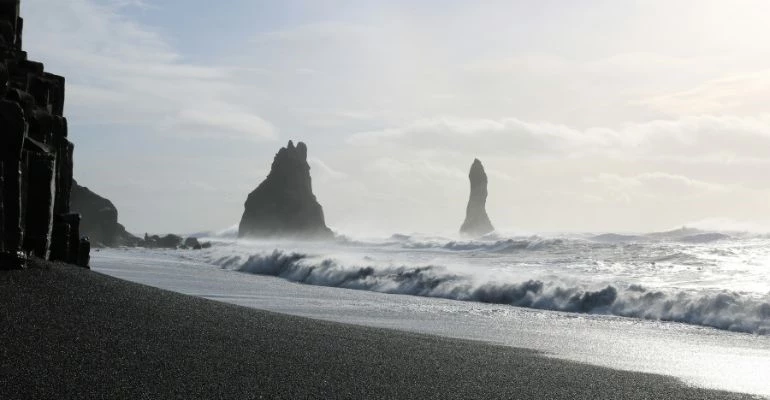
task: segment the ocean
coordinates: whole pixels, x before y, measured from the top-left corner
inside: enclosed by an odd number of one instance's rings
[[[490,235],[478,240],[415,234],[397,234],[384,238],[353,238],[340,236],[333,242],[251,241],[222,237],[210,238],[214,246],[204,250],[104,249],[93,252],[92,269],[113,276],[184,293],[256,308],[328,320],[462,338],[537,350],[551,356],[619,369],[674,375],[694,385],[770,396],[770,289],[770,236],[761,234],[710,232],[683,229],[669,232],[645,234],[564,234],[525,236]]]

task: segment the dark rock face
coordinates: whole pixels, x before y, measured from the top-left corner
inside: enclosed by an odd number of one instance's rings
[[[154,235],[149,235],[145,233],[144,239],[139,241],[138,245],[142,247],[149,248],[158,248],[177,249],[183,245],[183,238],[180,236],[172,234],[168,234],[164,236]]]
[[[0,268],[22,268],[28,255],[74,263],[89,259],[78,252],[87,251],[87,246],[80,246],[79,217],[70,213],[70,191],[72,180],[74,146],[67,138],[67,122],[63,115],[65,84],[64,78],[44,71],[43,64],[28,60],[26,52],[22,50],[22,36],[23,20],[19,17],[20,0],[0,0]]]
[[[180,236],[172,234],[168,234],[164,236],[157,239],[157,243],[158,247],[175,249],[181,246],[184,239]]]
[[[87,188],[79,185],[73,180],[71,195],[71,211],[81,215],[80,234],[90,237],[92,244],[111,247],[116,246],[135,246],[140,239],[127,232],[123,225],[118,222],[118,211],[111,201],[98,195]]]
[[[310,172],[310,168],[307,162],[307,146],[300,141],[296,146],[290,140],[287,147],[281,148],[275,157],[269,175],[248,197],[245,203],[245,209],[239,227],[239,237],[266,238],[328,239],[333,237],[333,233],[325,224],[323,211],[312,191]]]
[[[466,211],[466,217],[464,222],[461,227],[460,232],[465,235],[480,236],[495,231],[485,209],[486,200],[488,195],[487,186],[488,180],[482,164],[478,159],[475,159],[471,167],[469,175],[471,192]]]
[[[198,239],[194,237],[189,237],[184,240],[183,248],[188,248],[198,250],[202,248],[202,247]]]
[[[198,238],[192,236],[185,238],[181,236],[173,234],[166,234],[165,236],[155,235],[149,235],[146,232],[143,239],[137,239],[135,246],[149,248],[176,249],[188,249],[197,250],[206,249],[212,247],[211,242],[200,242]]]
[[[78,257],[76,263],[79,266],[88,268],[90,260],[90,249],[91,245],[88,237],[84,236],[80,239],[78,250]]]

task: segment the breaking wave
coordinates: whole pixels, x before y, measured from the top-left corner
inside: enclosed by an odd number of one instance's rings
[[[387,240],[383,242],[369,242],[357,241],[346,238],[338,238],[338,243],[350,246],[368,246],[395,247],[410,250],[420,250],[429,249],[455,251],[481,251],[499,253],[532,250],[545,250],[556,247],[562,247],[569,244],[588,242],[559,238],[544,238],[537,236],[510,238],[491,240],[453,240],[441,237],[416,237],[400,234],[394,234]]]
[[[406,265],[362,265],[344,264],[334,259],[313,257],[303,253],[276,251],[246,256],[233,255],[207,260],[220,267],[247,273],[273,276],[305,284],[400,294],[499,304],[547,310],[617,316],[684,323],[726,330],[766,335],[770,334],[770,295],[752,296],[730,291],[670,291],[650,290],[639,285],[622,286],[615,284],[593,287],[556,281],[536,280],[515,281],[513,277],[479,277],[452,271],[446,267],[435,265],[416,266]]]
[[[354,247],[383,247],[398,248],[406,250],[439,250],[463,252],[485,252],[503,254],[532,251],[566,250],[570,251],[581,250],[623,248],[629,246],[648,246],[652,244],[689,245],[708,244],[729,241],[733,236],[718,232],[710,232],[684,228],[674,231],[648,234],[630,235],[610,233],[598,235],[574,235],[570,237],[556,237],[526,236],[506,237],[495,234],[491,234],[478,239],[458,240],[444,237],[400,234],[394,234],[385,240],[373,240],[367,241],[357,240],[341,235],[336,237],[336,243],[343,246]],[[749,237],[746,233],[743,237]]]

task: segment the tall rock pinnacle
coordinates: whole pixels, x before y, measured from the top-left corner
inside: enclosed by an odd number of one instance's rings
[[[485,209],[486,200],[488,195],[487,188],[488,179],[482,164],[478,159],[474,159],[469,175],[471,192],[466,211],[466,217],[464,222],[461,227],[460,232],[465,235],[480,236],[495,231],[491,223]]]
[[[325,224],[323,210],[312,191],[310,168],[307,162],[307,146],[301,141],[295,146],[291,140],[286,147],[281,148],[275,156],[270,172],[267,177],[248,197],[245,203],[245,209],[239,227],[239,237],[263,238],[274,237],[308,239],[325,239],[333,237],[333,233]]]

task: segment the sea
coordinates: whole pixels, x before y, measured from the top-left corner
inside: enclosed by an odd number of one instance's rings
[[[395,234],[385,237],[360,237],[338,236],[330,242],[262,241],[239,240],[226,234],[210,235],[211,248],[197,250],[124,248],[92,250],[92,269],[108,275],[177,292],[260,309],[318,319],[467,339],[540,351],[546,356],[617,369],[670,375],[696,386],[770,396],[770,234],[706,231],[684,228],[666,232],[631,234],[595,234],[489,235],[479,239],[419,234]]]

